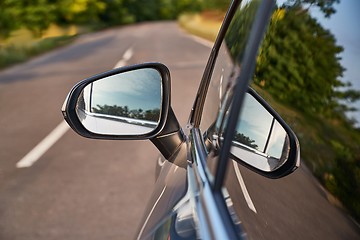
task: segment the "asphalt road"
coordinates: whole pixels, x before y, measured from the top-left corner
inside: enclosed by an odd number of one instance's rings
[[[81,36],[71,45],[41,56],[28,62],[0,72],[0,239],[132,239],[137,229],[148,198],[150,197],[154,181],[155,163],[159,154],[150,141],[104,141],[85,139],[68,130],[32,165],[26,168],[17,168],[16,164],[63,121],[60,109],[67,93],[76,82],[94,74],[111,69],[116,65],[125,65],[149,61],[157,61],[165,64],[169,67],[172,77],[172,106],[181,124],[185,124],[203,71],[210,52],[210,48],[181,31],[175,23],[170,22],[137,25],[103,31]],[[358,229],[343,212],[329,203],[326,196],[306,169],[302,168],[292,175],[282,180],[267,180],[240,167],[246,185],[257,213],[252,211],[244,199],[235,205],[242,210],[241,218],[250,239],[360,239]]]

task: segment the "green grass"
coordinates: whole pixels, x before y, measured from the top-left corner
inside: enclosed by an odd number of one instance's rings
[[[9,37],[5,39],[0,39],[0,69],[2,69],[18,63],[24,62],[30,58],[68,44],[74,40],[78,34],[85,33],[91,31],[90,26],[75,26],[77,25],[62,26],[51,24],[48,29],[43,32],[41,37],[37,37],[29,30],[25,28],[21,28],[17,30],[13,31]]]
[[[0,69],[3,69],[12,65],[26,61],[30,58],[41,54],[64,45],[68,44],[74,40],[76,36],[63,36],[59,37],[54,37],[43,39],[44,40],[35,41],[30,45],[20,46],[22,45],[11,45],[0,48]]]

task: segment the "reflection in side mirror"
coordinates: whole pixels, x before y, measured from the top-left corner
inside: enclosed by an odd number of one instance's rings
[[[150,68],[142,68],[105,77],[92,82],[85,86],[78,98],[75,110],[78,117],[81,123],[88,131],[96,134],[109,135],[141,135],[150,133],[158,127],[160,120],[162,105],[162,97],[163,93],[162,84],[162,78],[160,74],[156,69]]]
[[[262,171],[271,172],[279,168],[288,160],[290,152],[290,143],[289,134],[272,113],[267,110],[258,100],[254,98],[251,94],[247,93],[244,100],[241,116],[238,122],[234,138],[232,142],[231,154],[236,158]]]

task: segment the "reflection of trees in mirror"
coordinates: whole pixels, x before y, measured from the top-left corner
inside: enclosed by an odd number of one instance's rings
[[[105,114],[107,115],[124,117],[136,119],[152,121],[157,122],[159,121],[160,113],[160,109],[149,109],[145,111],[142,109],[135,109],[129,110],[128,106],[119,106],[115,105],[111,106],[104,104],[106,105],[100,106],[102,105],[97,105],[97,107],[93,107],[92,110],[95,113]]]
[[[261,1],[253,1],[247,4],[239,11],[237,11],[232,21],[226,34],[225,39],[226,44],[229,48],[232,58],[239,63],[241,63],[247,42],[247,40],[250,34],[251,27],[255,19],[256,13],[260,5]],[[241,41],[238,39],[242,39]]]
[[[242,133],[236,132],[234,138],[234,140],[240,143],[244,144],[257,150],[258,150],[258,146],[259,145],[255,144],[255,140],[252,140],[250,137],[246,136]]]

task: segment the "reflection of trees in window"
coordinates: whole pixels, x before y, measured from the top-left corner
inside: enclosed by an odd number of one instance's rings
[[[260,4],[260,0],[254,0],[244,6],[241,10],[236,12],[232,21],[226,34],[225,39],[226,44],[230,51],[232,58],[240,63],[241,63],[242,59],[248,39],[255,17],[257,11]]]
[[[234,140],[238,142],[246,145],[253,148],[258,150],[258,146],[259,145],[255,144],[255,140],[252,140],[250,137],[246,136],[242,133],[236,132],[234,138]]]
[[[119,106],[115,105],[111,106],[106,104],[102,106],[101,105],[97,105],[97,107],[93,107],[92,110],[95,113],[105,114],[115,116],[125,117],[130,118],[143,120],[147,120],[157,122],[159,119],[160,113],[160,109],[154,108],[156,109],[150,109],[145,111],[142,109],[135,109],[129,110],[128,106]]]

